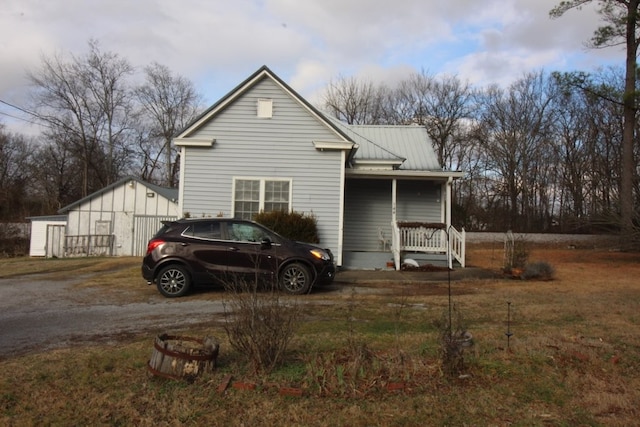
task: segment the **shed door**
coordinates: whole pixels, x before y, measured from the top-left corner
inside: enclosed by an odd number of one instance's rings
[[[134,218],[134,239],[133,256],[145,256],[148,241],[153,237],[162,226],[162,221],[169,220],[176,220],[177,216],[158,216],[136,215]]]
[[[65,228],[65,225],[47,225],[47,230],[45,255],[47,258],[51,258],[55,257],[60,258],[64,257]]]

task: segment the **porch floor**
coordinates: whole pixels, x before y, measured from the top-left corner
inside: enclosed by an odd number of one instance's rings
[[[393,254],[388,251],[344,251],[342,269],[381,270],[395,270],[394,266],[387,266],[387,262],[393,263]],[[446,267],[447,263],[446,254],[440,254],[412,253],[403,252],[403,260],[412,259],[416,261],[419,266],[430,265],[441,267]]]

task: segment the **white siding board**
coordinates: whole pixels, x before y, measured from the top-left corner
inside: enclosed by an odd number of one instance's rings
[[[391,240],[392,200],[391,181],[376,179],[351,179],[347,181],[345,200],[345,235],[344,250],[349,251],[379,251],[384,249],[379,239],[378,229],[381,228],[386,238]],[[440,205],[438,197],[439,186],[432,182],[427,181],[399,180],[397,184],[396,216],[398,221],[440,222]]]
[[[441,214],[439,194],[440,190],[440,186],[432,182],[405,180],[398,182],[397,189],[397,206],[396,217],[398,221],[441,222]]]
[[[345,193],[345,226],[344,251],[378,251],[383,249],[378,238],[378,228],[382,228],[387,236],[391,236],[392,205],[391,180],[365,179],[348,180]]]
[[[337,251],[339,224],[341,155],[339,151],[317,151],[312,144],[312,140],[339,140],[335,133],[311,114],[270,79],[264,79],[202,127],[193,137],[213,138],[217,142],[210,148],[186,147],[184,174],[183,210],[194,216],[216,216],[220,212],[225,216],[230,216],[232,209],[232,183],[234,177],[279,178],[292,178],[292,208],[296,211],[315,214],[317,218],[321,243]],[[259,97],[273,99],[273,118],[265,119],[256,117],[256,101]]]

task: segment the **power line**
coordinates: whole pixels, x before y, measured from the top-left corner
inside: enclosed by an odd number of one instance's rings
[[[18,120],[28,123],[36,125],[40,125],[41,124],[34,121],[33,121],[20,117],[1,111],[0,110],[0,115],[2,115]]]
[[[35,113],[13,104],[0,99],[0,103],[4,104],[10,107],[28,114],[37,118],[39,117],[38,114]]]

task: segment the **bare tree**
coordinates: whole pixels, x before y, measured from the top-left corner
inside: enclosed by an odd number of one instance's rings
[[[494,86],[485,91],[482,97],[478,126],[476,137],[484,158],[487,174],[493,178],[495,195],[501,196],[496,200],[506,216],[502,226],[515,230],[527,231],[533,228],[536,214],[540,212],[539,207],[547,196],[545,192],[545,173],[549,163],[553,164],[548,144],[551,134],[552,114],[551,103],[553,94],[549,93],[543,73],[528,74],[514,83],[506,90]]]
[[[460,136],[467,128],[464,124],[469,122],[471,116],[473,95],[470,85],[461,81],[455,76],[447,75],[436,78],[423,71],[414,74],[400,84],[396,92],[398,118],[400,122],[418,124],[424,126],[434,145],[438,158],[439,164],[443,167],[452,168],[456,142],[461,140]]]
[[[634,144],[636,120],[636,99],[637,57],[640,40],[639,10],[640,0],[597,0],[599,12],[605,24],[595,31],[589,45],[594,48],[603,48],[613,46],[622,45],[626,47],[624,92],[622,96],[623,112],[623,129],[621,159],[621,175],[619,200],[620,208],[620,223],[623,234],[629,235],[634,233],[634,199],[633,183],[636,172],[636,166]],[[550,16],[555,18],[560,16],[572,9],[579,9],[586,4],[596,2],[596,0],[567,0],[561,2],[550,11]]]
[[[127,138],[130,101],[126,85],[126,78],[132,74],[133,69],[127,61],[112,53],[100,51],[97,42],[89,41],[89,54],[84,57],[72,57],[68,61],[59,55],[51,57],[43,57],[41,69],[28,75],[34,87],[33,94],[34,110],[41,121],[60,135],[65,134],[63,139],[72,146],[74,155],[81,159],[82,195],[85,196],[96,189],[113,182],[127,168],[131,153]]]
[[[23,136],[10,133],[5,131],[4,125],[0,124],[0,220],[21,220],[28,211],[28,199],[24,191],[28,184],[30,179],[30,173],[29,162],[31,158],[33,149],[32,144]]]
[[[64,206],[82,197],[82,177],[75,172],[81,167],[81,159],[74,155],[73,146],[66,138],[70,135],[66,132],[56,133],[56,127],[45,132],[41,138],[42,142],[35,151],[31,163],[33,179],[32,193],[43,203],[44,214],[54,213]]]
[[[196,91],[192,83],[182,76],[173,74],[167,67],[156,62],[145,68],[146,82],[135,90],[136,97],[143,110],[143,114],[149,117],[148,141],[140,140],[144,155],[143,168],[146,180],[151,178],[161,162],[159,158],[164,157],[164,168],[160,184],[172,187],[177,186],[179,161],[178,151],[172,144],[172,139],[190,122],[196,118],[202,98]]]
[[[384,85],[376,86],[370,81],[359,80],[354,77],[345,77],[341,76],[336,79],[330,81],[324,95],[324,105],[331,115],[340,120],[350,124],[379,124],[382,120],[384,116],[384,112],[382,108],[388,95],[388,90]]]

